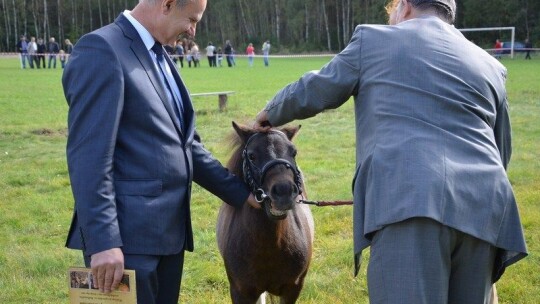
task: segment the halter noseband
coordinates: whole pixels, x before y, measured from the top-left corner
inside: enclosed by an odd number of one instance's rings
[[[302,184],[301,175],[297,167],[287,160],[282,158],[273,159],[265,164],[262,169],[256,166],[250,158],[249,160],[247,149],[252,140],[261,133],[254,133],[247,141],[242,152],[242,157],[243,161],[242,165],[244,180],[249,186],[255,196],[257,202],[261,203],[270,198],[268,196],[262,188],[265,176],[269,170],[277,165],[284,165],[285,167],[293,172],[294,181],[299,190],[299,194],[302,192],[301,185]],[[271,130],[266,133],[281,133],[283,132]]]

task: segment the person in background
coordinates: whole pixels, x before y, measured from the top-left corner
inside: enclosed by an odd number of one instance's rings
[[[69,59],[70,54],[71,55],[73,48],[74,47],[72,43],[69,39],[65,39],[64,42],[64,46],[66,57],[66,64]]]
[[[37,67],[39,70],[40,66],[41,64],[44,70],[46,67],[45,53],[47,52],[46,46],[43,39],[42,38],[38,38],[37,41],[37,57],[36,55],[37,61]]]
[[[206,48],[206,54],[208,59],[209,67],[216,67],[216,50],[215,46],[213,46],[212,42],[209,42]]]
[[[267,67],[269,66],[269,55],[271,46],[269,40],[266,40],[263,44],[262,48],[263,54],[263,56],[264,66]]]
[[[495,58],[500,59],[502,54],[503,43],[498,39],[497,38],[494,46],[495,50]]]
[[[30,41],[28,44],[27,50],[28,52],[28,58],[30,63],[30,67],[33,68],[36,64],[38,69],[39,68],[39,64],[37,60],[37,52],[38,48],[35,37],[31,37]]]
[[[109,293],[120,285],[124,269],[135,269],[137,302],[144,304],[177,304],[179,298],[185,251],[193,251],[193,237],[190,206],[192,182],[197,183],[227,203],[240,208],[247,202],[254,208],[261,208],[244,182],[224,168],[203,145],[195,129],[195,114],[188,91],[169,57],[164,54],[163,45],[172,44],[181,33],[193,38],[206,6],[206,0],[140,0],[132,11],[125,10],[114,22],[81,37],[74,48],[62,78],[64,93],[69,106],[68,117],[67,159],[70,180],[75,204],[74,213],[66,244],[70,248],[82,250],[86,266],[91,268],[95,286],[102,292]]]
[[[168,44],[167,45],[163,45],[163,47],[167,54],[172,60],[172,57],[170,56],[172,56],[174,51],[174,47]]]
[[[185,54],[182,40],[180,40],[180,39],[176,41],[176,52],[177,58],[180,63],[181,68],[183,68],[184,52]]]
[[[248,58],[248,64],[250,68],[251,66],[252,68],[254,59],[255,51],[255,50],[252,43],[249,43],[246,49],[246,53]]]
[[[228,67],[233,67],[234,63],[233,54],[233,50],[230,40],[226,40],[226,41],[224,49],[224,54],[225,54]]]
[[[177,46],[177,41],[175,40],[172,46],[171,54],[171,58],[174,63],[175,68],[179,68],[177,67],[178,63]]]
[[[217,50],[217,65],[220,67],[222,67],[223,51],[221,47],[220,46]]]
[[[19,41],[16,46],[20,56],[21,65],[22,69],[26,69],[26,63],[28,62],[30,67],[33,67],[33,64],[30,62],[28,54],[28,44],[27,39],[25,35],[21,35]]]
[[[188,46],[188,48],[186,54],[186,60],[188,64],[188,67],[191,68],[193,59],[192,57],[191,50]]]
[[[236,50],[233,48],[231,48],[231,52],[230,59],[232,63],[233,66],[236,66],[235,58],[236,54]]]
[[[533,46],[530,40],[527,38],[525,41],[526,54],[525,57],[526,61],[527,59],[530,60],[531,58],[530,53],[533,47]]]
[[[199,66],[200,68],[200,53],[198,45],[194,42],[191,43],[191,48],[190,50],[194,68],[198,67]]]
[[[53,63],[53,68],[57,69],[56,68],[56,64],[57,54],[59,53],[60,49],[60,48],[54,37],[50,37],[49,42],[47,45],[47,51],[49,54],[48,66],[49,70],[51,67],[51,63]]]
[[[64,69],[67,62],[67,56],[66,52],[62,49],[61,49],[58,54],[59,60],[61,64],[62,69]]]
[[[370,256],[367,272],[369,303],[489,303],[494,284],[508,267],[526,256],[527,250],[517,205],[506,170],[511,156],[511,130],[505,84],[507,72],[503,65],[482,49],[470,42],[453,26],[457,6],[454,0],[394,0],[388,5],[389,25],[361,25],[357,27],[348,45],[319,71],[309,72],[279,91],[257,115],[254,127],[261,131],[299,119],[312,117],[325,110],[337,108],[354,96],[356,136],[356,170],[353,181],[353,226],[355,269],[357,274],[362,251],[370,245]]]

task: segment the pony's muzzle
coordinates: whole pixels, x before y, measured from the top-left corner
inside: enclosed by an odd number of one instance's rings
[[[295,201],[299,193],[299,189],[297,185],[293,182],[287,181],[281,181],[283,182],[278,182],[272,185],[270,191],[270,197],[273,204],[275,208],[283,210],[291,208]]]

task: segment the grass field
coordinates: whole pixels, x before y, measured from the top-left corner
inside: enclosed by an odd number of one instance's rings
[[[67,303],[67,267],[84,265],[80,253],[64,248],[65,237],[71,220],[73,203],[65,159],[66,125],[67,107],[60,82],[62,70],[21,70],[17,59],[0,59],[0,303]],[[540,303],[540,94],[540,59],[530,61],[505,59],[503,63],[509,70],[508,88],[513,126],[514,152],[508,173],[517,196],[530,254],[525,260],[509,268],[498,285],[500,303]],[[202,68],[183,69],[181,73],[192,93],[226,90],[235,91],[225,112],[218,112],[217,97],[200,97],[193,100],[198,114],[198,128],[207,147],[224,163],[229,157],[225,136],[232,131],[231,121],[249,122],[278,89],[307,71],[320,68],[329,58],[303,58],[271,59],[271,68],[263,68],[261,59],[256,60],[254,68],[248,68],[246,59],[239,58],[237,68],[210,69],[203,60]],[[299,303],[367,303],[366,256],[359,277],[353,278],[352,239],[352,208],[348,206],[312,208],[316,226],[314,258]],[[352,101],[339,109],[326,112],[316,118],[300,122],[303,128],[295,141],[299,151],[297,159],[307,179],[307,186],[312,199],[325,200],[350,199],[354,162],[354,127]],[[194,188],[192,210],[195,238],[195,252],[186,255],[181,299],[181,303],[230,303],[226,275],[217,248],[214,231],[219,201],[201,188]]]

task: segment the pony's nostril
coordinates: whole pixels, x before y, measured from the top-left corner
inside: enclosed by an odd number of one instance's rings
[[[278,183],[274,185],[273,186],[271,190],[272,194],[276,196],[277,197],[286,197],[291,195],[293,190],[291,186],[287,183]]]
[[[295,194],[295,196],[299,194],[300,193],[299,188],[296,184],[293,184],[293,194]]]

